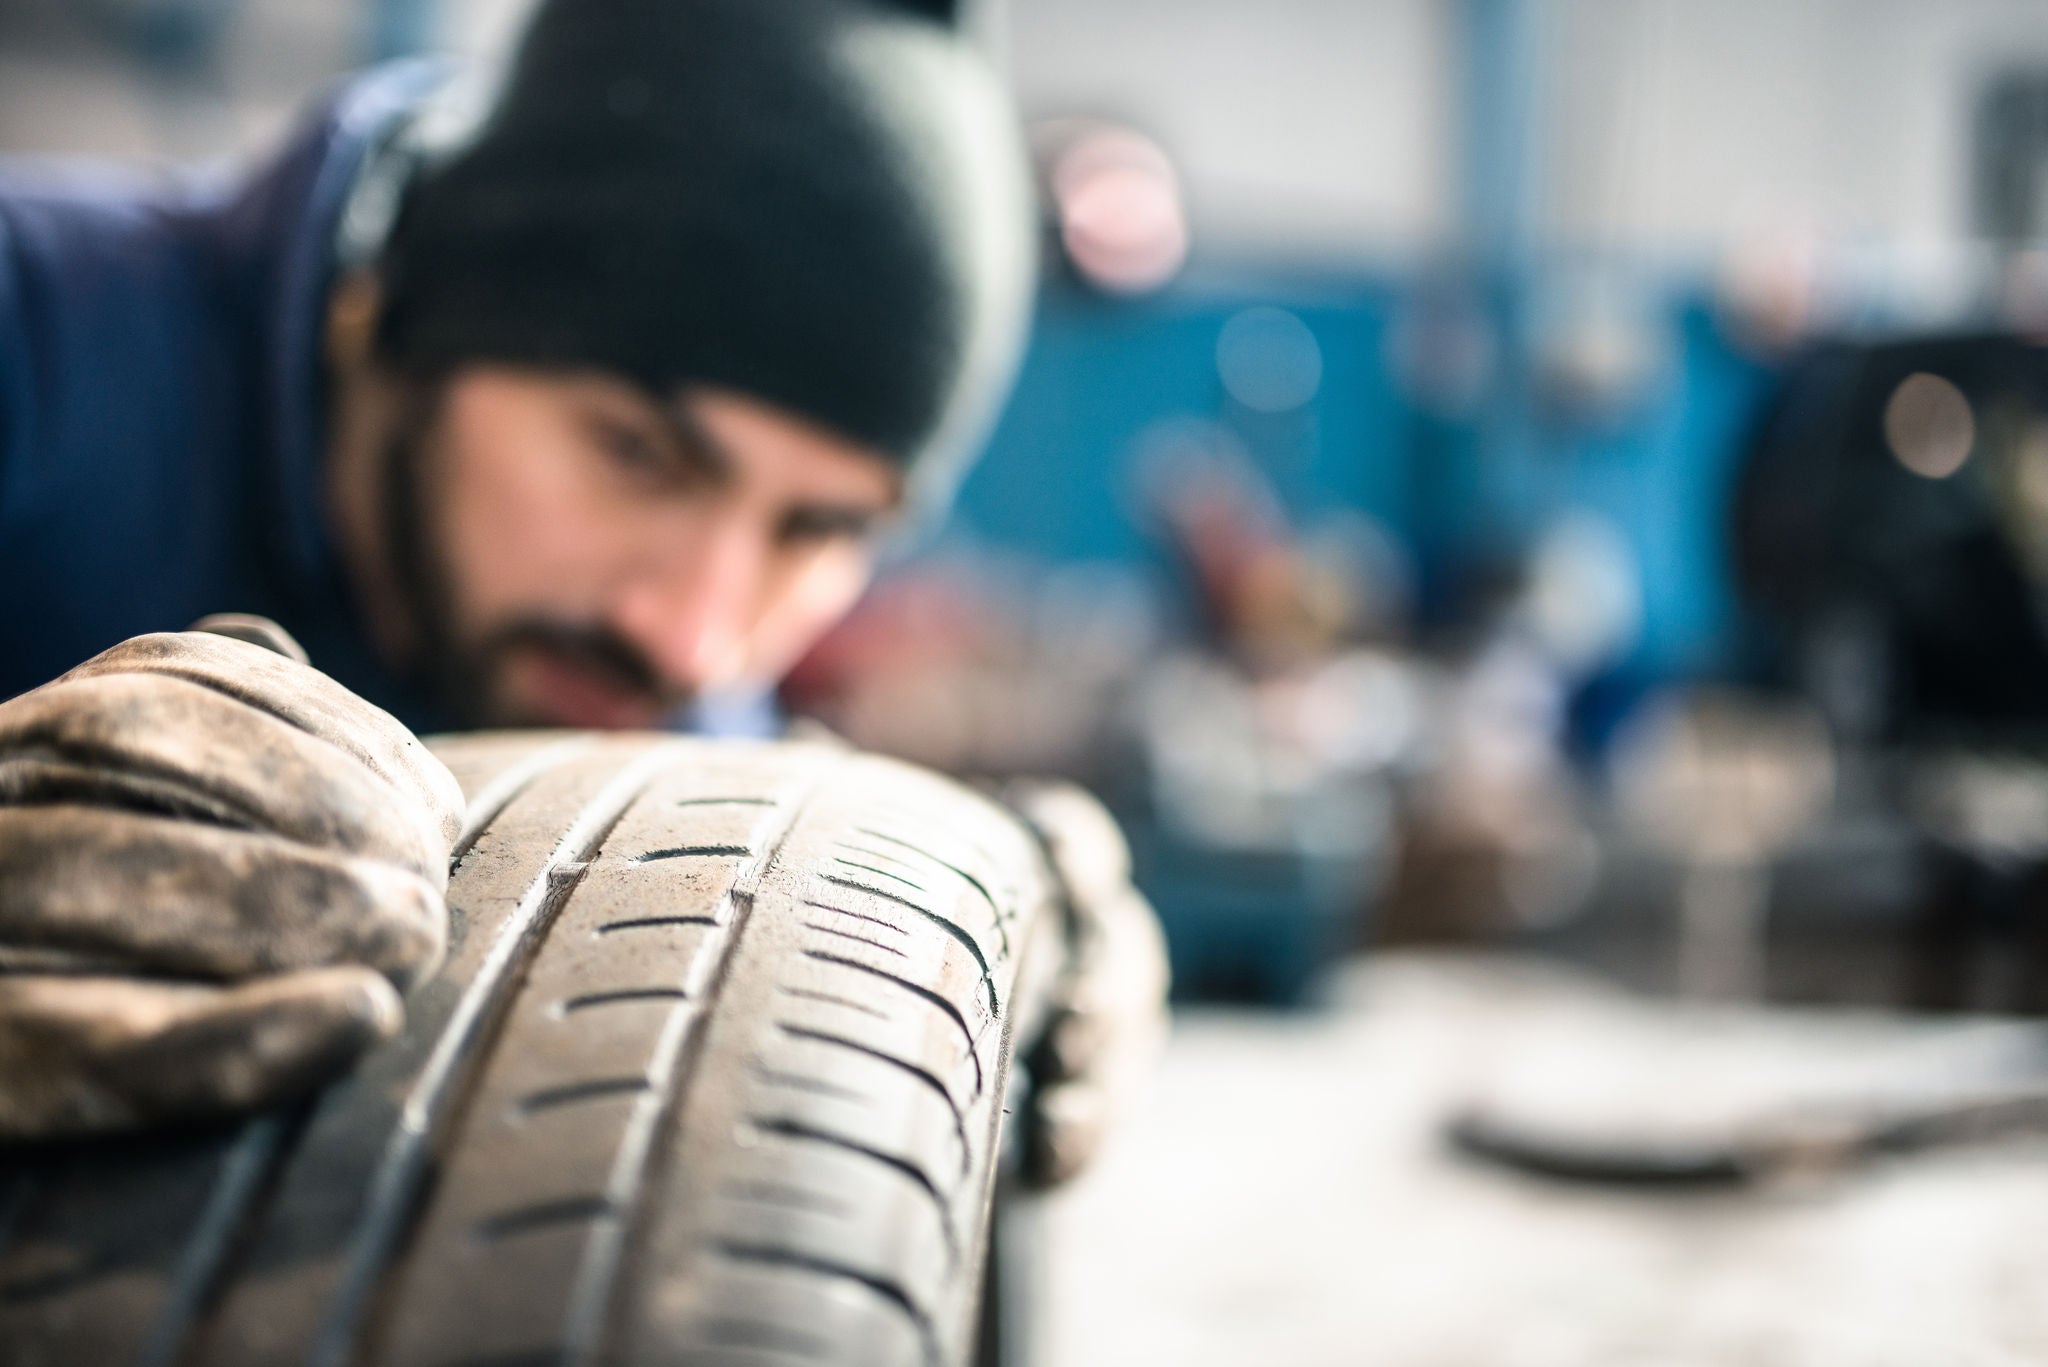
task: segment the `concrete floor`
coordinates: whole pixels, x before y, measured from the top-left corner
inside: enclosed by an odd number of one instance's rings
[[[2048,1072],[2039,1029],[1995,1020],[1913,1024],[1869,1014],[1677,1009],[1644,1004],[1569,974],[1521,963],[1395,957],[1346,976],[1325,1015],[1185,1014],[1155,1084],[1095,1173],[1047,1208],[1049,1263],[1040,1360],[1049,1367],[1143,1364],[1440,1367],[1913,1367],[2048,1363],[2048,1140],[2010,1140],[1733,1194],[1626,1194],[1524,1178],[1450,1155],[1437,1138],[1445,1109],[1470,1096],[1694,1135],[1797,1099],[1956,1088]]]

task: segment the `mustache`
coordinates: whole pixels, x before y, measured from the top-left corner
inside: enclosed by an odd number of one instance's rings
[[[598,625],[562,622],[538,618],[521,618],[492,629],[473,651],[480,662],[495,662],[519,650],[538,650],[595,673],[672,711],[690,701],[689,691],[672,686],[639,648],[613,631]]]

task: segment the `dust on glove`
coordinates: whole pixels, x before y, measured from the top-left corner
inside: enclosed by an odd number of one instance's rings
[[[402,724],[313,669],[282,630],[260,619],[236,619],[221,629],[136,637],[0,707],[0,1138],[36,1140],[225,1115],[303,1094],[400,1026],[398,987],[429,973],[446,945],[446,859],[461,822],[462,796],[453,777]]]

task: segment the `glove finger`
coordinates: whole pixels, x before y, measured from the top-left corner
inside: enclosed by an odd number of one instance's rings
[[[1161,1008],[1170,978],[1166,945],[1154,910],[1136,887],[1126,884],[1114,896],[1094,901],[1079,911],[1087,930],[1076,950],[1073,966],[1077,981],[1069,999],[1079,1006],[1092,1011],[1115,1010],[1120,1004],[1141,1005],[1149,1011]]]
[[[1086,934],[1082,935],[1061,993],[1062,1008],[1047,1030],[1048,1053],[1061,1076],[1079,1076],[1099,1068],[1100,1060],[1115,1050],[1148,1059],[1165,1035],[1170,974],[1164,940],[1149,904],[1129,885],[1118,896],[1085,909]]]
[[[1061,1060],[1049,1062],[1042,1055],[1034,1058],[1042,1076],[1034,1076],[1028,1125],[1027,1172],[1036,1183],[1050,1185],[1068,1180],[1092,1162],[1118,1117],[1130,1109],[1166,1039],[1166,1018],[1162,1010],[1126,1020],[1115,1029],[1098,1034],[1099,1044],[1083,1068],[1063,1073]]]
[[[1087,1082],[1070,1082],[1039,1088],[1033,1095],[1025,1158],[1025,1175],[1035,1186],[1048,1187],[1068,1181],[1091,1164],[1101,1148],[1116,1109],[1102,1088]]]
[[[151,634],[132,638],[69,671],[58,682],[116,674],[148,674],[178,678],[216,691],[267,713],[350,754],[425,809],[438,824],[444,843],[452,843],[460,827],[464,798],[454,777],[400,721],[301,661],[251,643],[245,631],[235,640],[211,627],[205,631]],[[264,618],[245,619],[285,635]]]
[[[72,803],[121,806],[195,818],[225,826],[271,832],[312,845],[399,864],[444,887],[448,842],[436,813],[323,740],[213,689],[174,677],[113,673],[60,680],[0,705],[0,803]],[[222,640],[261,658],[268,653]]]
[[[214,634],[254,644],[302,665],[310,665],[310,658],[301,644],[279,624],[261,616],[236,613],[218,613],[209,615],[192,624],[189,631]]]
[[[1117,823],[1097,799],[1072,783],[1034,781],[1014,783],[1004,794],[1006,802],[1026,820],[1041,841],[1071,901],[1082,906],[1115,896],[1132,881],[1129,848]]]
[[[295,1098],[330,1079],[372,1045],[395,1034],[403,1020],[399,998],[385,979],[364,968],[331,968],[266,978],[227,989],[119,978],[0,977],[0,1137],[37,1140],[113,1132],[158,1124],[220,1117]]]
[[[446,913],[440,894],[418,875],[393,865],[354,859],[265,835],[122,811],[64,806],[0,809],[0,963],[26,967],[72,964],[182,976],[235,979],[266,973],[345,963],[373,968],[402,983],[424,977],[438,961],[446,941]]]

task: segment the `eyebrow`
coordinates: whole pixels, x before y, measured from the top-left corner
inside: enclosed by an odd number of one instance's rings
[[[832,535],[863,536],[903,509],[909,494],[901,475],[892,478],[889,501],[879,506],[860,502],[829,502],[801,503],[786,509],[777,522],[783,528],[800,525]],[[683,449],[704,463],[712,477],[724,483],[734,478],[737,465],[730,451],[688,411],[687,398],[656,403],[666,428]]]

